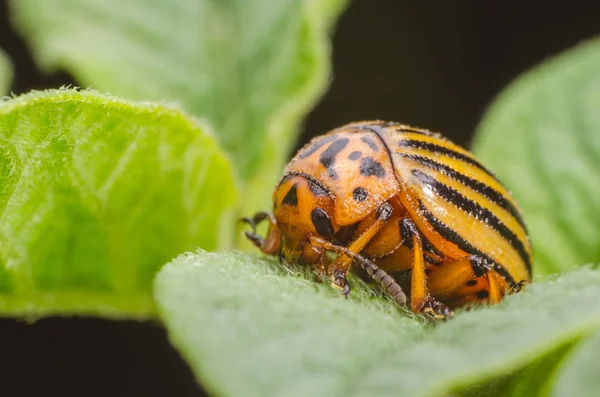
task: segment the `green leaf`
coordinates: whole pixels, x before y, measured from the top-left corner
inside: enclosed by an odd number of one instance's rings
[[[85,86],[136,99],[166,99],[178,101],[187,111],[207,119],[217,132],[223,146],[236,162],[243,181],[249,182],[244,202],[247,212],[268,205],[272,189],[294,142],[299,122],[324,90],[329,73],[327,37],[331,26],[347,0],[231,0],[225,1],[203,0],[140,1],[100,0],[21,0],[12,2],[13,19],[32,47],[37,60],[48,69],[62,68],[70,71]]]
[[[8,93],[10,86],[12,78],[12,67],[8,59],[2,50],[0,50],[0,96],[4,95],[4,94]]]
[[[527,397],[534,396],[539,397],[548,396],[551,390],[558,368],[578,340],[576,340],[571,343],[567,343],[548,354],[537,357],[534,362],[516,370],[508,376],[501,376],[500,378],[485,382],[482,385],[470,386],[458,393],[462,397],[491,397],[495,396],[502,397]]]
[[[177,254],[200,246],[210,250],[220,246],[216,231],[231,224],[227,212],[235,197],[230,165],[210,134],[176,108],[159,104],[131,102],[91,92],[60,90],[34,93],[0,103],[0,314],[34,315],[72,313],[145,316],[153,313],[151,286],[156,270]]]
[[[169,331],[172,342],[189,362],[204,386],[217,395],[232,396],[310,395],[331,396],[363,395],[394,396],[436,396],[509,375],[542,357],[600,328],[600,271],[585,267],[556,279],[549,279],[528,286],[523,292],[510,296],[497,306],[460,313],[452,320],[433,328],[397,309],[389,300],[380,298],[356,282],[349,300],[326,284],[315,284],[312,276],[287,270],[274,263],[235,253],[199,253],[181,256],[162,269],[155,282],[155,296],[159,312]]]
[[[535,260],[534,270],[538,274],[549,274],[570,269],[583,263],[598,262],[600,258],[600,199],[600,177],[598,173],[600,164],[600,40],[592,40],[547,62],[523,76],[505,90],[488,112],[480,127],[474,143],[474,151],[489,165],[514,193],[523,210],[531,234]]]
[[[579,345],[568,358],[569,359],[560,370],[551,394],[552,397],[572,396],[585,397],[593,397],[597,396],[600,390],[600,379],[598,375],[598,370],[600,367],[600,330]]]

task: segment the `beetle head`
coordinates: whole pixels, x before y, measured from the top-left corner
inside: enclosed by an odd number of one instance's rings
[[[305,176],[293,174],[284,178],[275,191],[273,197],[273,212],[282,234],[282,239],[289,250],[301,255],[297,251],[303,249],[311,236],[317,236],[331,241],[336,230],[334,215],[334,199],[320,186],[315,187],[315,182]]]

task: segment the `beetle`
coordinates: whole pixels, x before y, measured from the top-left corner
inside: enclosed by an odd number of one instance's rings
[[[332,285],[348,296],[350,287],[347,276],[352,264],[360,266],[402,306],[409,300],[411,311],[439,318],[452,317],[456,308],[479,303],[498,303],[506,294],[518,291],[532,279],[532,252],[528,232],[516,202],[501,182],[469,152],[437,133],[403,124],[376,120],[351,123],[314,138],[300,150],[287,165],[273,195],[273,213],[260,212],[244,221],[252,226],[253,231],[246,231],[246,237],[265,254],[278,255],[293,263],[312,266],[318,275],[331,277]],[[269,225],[266,238],[256,234],[256,224],[266,220]],[[403,274],[409,281],[405,289],[399,284]],[[327,252],[338,254],[333,259]]]

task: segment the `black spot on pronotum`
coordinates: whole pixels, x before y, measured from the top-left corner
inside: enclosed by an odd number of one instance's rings
[[[360,166],[360,171],[362,175],[366,177],[371,176],[375,176],[379,178],[384,178],[386,174],[385,170],[381,164],[370,157],[366,157],[362,159]]]
[[[474,280],[469,280],[464,284],[467,286],[473,286],[477,285],[477,280],[476,280],[472,279]]]
[[[314,153],[320,148],[326,144],[336,139],[337,139],[337,135],[333,134],[335,135],[327,135],[319,139],[309,148],[305,151],[300,154],[299,157],[301,159],[308,157]]]
[[[327,168],[328,172],[328,176],[332,179],[337,179],[338,177],[337,173],[335,170],[335,159],[338,153],[345,148],[349,141],[349,138],[340,138],[329,145],[321,154],[319,158],[320,163]]]
[[[368,145],[372,150],[377,151],[379,150],[379,148],[377,144],[370,138],[366,136],[362,136],[364,137],[361,137],[361,141],[362,141]]]
[[[282,203],[285,204],[296,207],[298,203],[297,190],[297,184],[294,184],[290,189],[284,198],[283,197]]]
[[[368,196],[368,194],[367,190],[362,187],[358,187],[353,190],[353,196],[354,200],[358,202],[362,202],[366,200]]]
[[[311,218],[317,232],[320,235],[324,237],[331,237],[334,233],[333,227],[330,218],[324,210],[320,208],[314,208],[311,213]]]
[[[357,160],[362,156],[362,152],[358,151],[354,151],[349,154],[348,159],[353,160],[353,161]]]
[[[480,290],[482,291],[477,291],[476,294],[475,294],[478,299],[485,299],[489,297],[489,292],[486,290]]]

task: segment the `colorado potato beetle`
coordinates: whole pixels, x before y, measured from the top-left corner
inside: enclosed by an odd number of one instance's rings
[[[469,152],[437,133],[393,122],[366,121],[348,124],[313,139],[296,154],[286,167],[273,195],[273,213],[262,212],[244,220],[254,228],[245,234],[263,253],[281,256],[290,262],[313,266],[317,273],[331,277],[333,286],[341,289],[347,297],[350,291],[347,275],[352,263],[359,266],[400,304],[407,303],[406,289],[412,311],[442,318],[451,317],[455,308],[476,303],[497,303],[508,293],[516,292],[532,278],[532,255],[528,233],[518,206],[502,183]],[[266,238],[256,235],[256,223],[268,220],[269,227]],[[328,252],[338,253],[331,260]]]

